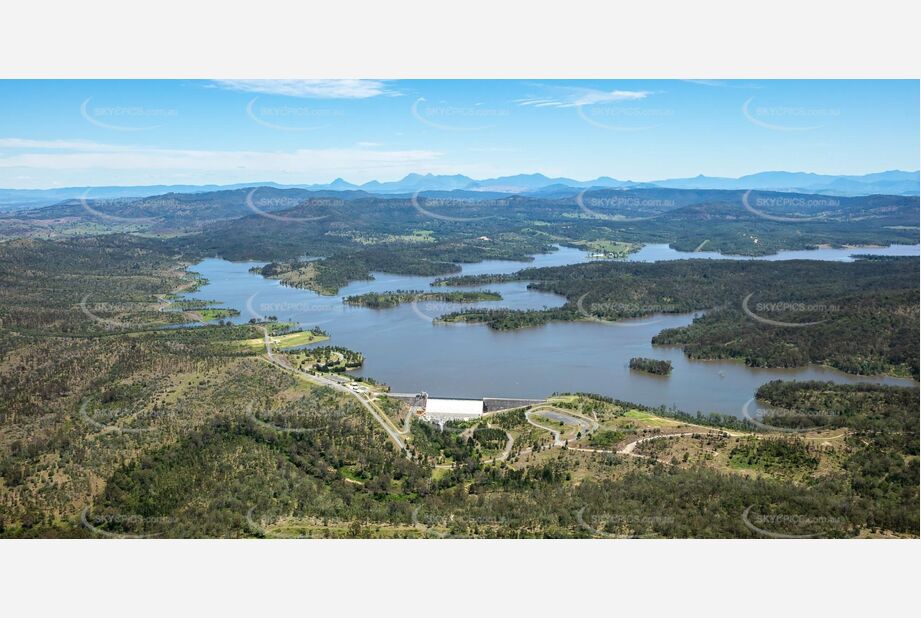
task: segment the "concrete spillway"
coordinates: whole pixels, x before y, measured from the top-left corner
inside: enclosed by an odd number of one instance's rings
[[[546,400],[530,399],[504,398],[483,398],[484,412],[492,412],[502,410],[531,406],[543,403]]]
[[[424,393],[388,393],[384,395],[399,400],[411,405],[415,405],[424,410],[426,415],[437,416],[442,414],[442,409],[449,416],[460,418],[474,418],[485,413],[536,405],[544,402],[546,400],[513,398],[485,398],[478,400],[451,398],[434,398]],[[429,399],[437,404],[430,409],[428,405]]]

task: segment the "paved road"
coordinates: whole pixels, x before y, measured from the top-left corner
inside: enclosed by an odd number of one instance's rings
[[[420,407],[419,403],[420,399],[417,397],[414,401],[406,415],[403,426],[402,435],[408,435],[411,430],[411,424],[414,419],[415,413],[416,415],[416,410]]]
[[[565,446],[566,442],[562,440],[561,432],[532,421],[530,417],[530,413],[539,413],[551,418],[556,418],[565,423],[566,418],[575,422],[569,424],[578,424],[582,430],[595,431],[600,426],[596,419],[590,418],[577,413],[550,405],[539,405],[525,412],[526,419],[529,424],[549,432],[554,436],[554,446],[559,447]],[[647,441],[672,437],[676,437],[700,435],[707,435],[714,432],[730,433],[713,427],[704,431],[697,431],[667,434],[658,434],[637,439],[627,444],[617,451],[612,450],[580,447],[568,447],[572,450],[582,452],[613,454],[618,454],[647,459],[654,459],[663,463],[669,463],[652,457],[634,452],[638,445]]]
[[[496,457],[488,460],[485,460],[484,463],[489,463],[498,461],[502,461],[506,460],[509,456],[511,452],[512,448],[514,444],[514,438],[510,433],[506,431],[507,441],[504,449],[502,453]]]
[[[557,430],[541,425],[533,421],[530,416],[532,412],[531,410],[525,412],[525,417],[527,422],[531,425],[538,428],[549,432],[552,434],[554,446],[562,446],[565,444],[561,439],[561,433]]]
[[[371,401],[361,394],[333,380],[324,377],[294,369],[285,358],[275,355],[272,349],[268,330],[262,326],[267,357],[270,362],[316,384],[328,387],[340,392],[348,394],[357,399],[385,431],[394,443],[409,457],[409,453],[400,433],[386,418],[383,412],[377,409]]]
[[[565,445],[561,431],[542,425],[532,420],[530,415],[536,413],[541,414],[546,417],[556,419],[567,425],[576,425],[580,428],[579,431],[586,430],[594,430],[598,428],[598,423],[592,419],[551,405],[539,405],[530,409],[525,412],[525,417],[527,421],[531,425],[549,432],[553,435],[554,445],[560,447]]]

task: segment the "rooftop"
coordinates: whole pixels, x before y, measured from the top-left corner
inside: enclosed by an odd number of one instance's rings
[[[483,412],[483,401],[470,399],[448,399],[428,398],[426,406],[426,416],[480,416]]]

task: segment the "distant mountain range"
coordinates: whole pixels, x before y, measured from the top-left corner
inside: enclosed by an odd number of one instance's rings
[[[874,194],[919,195],[920,173],[894,170],[860,176],[828,175],[797,172],[763,172],[736,178],[699,176],[691,178],[680,178],[641,182],[622,180],[604,176],[592,180],[582,181],[563,177],[551,178],[541,174],[523,174],[480,180],[461,175],[410,174],[398,181],[384,183],[373,181],[359,185],[350,183],[340,178],[328,184],[301,186],[313,190],[361,190],[371,193],[404,193],[416,191],[451,190],[486,191],[521,194],[564,193],[572,189],[599,188],[669,188],[731,190],[744,189],[770,190],[788,192],[830,194],[845,196]]]
[[[884,194],[895,195],[919,195],[919,171],[910,172],[894,170],[858,176],[838,175],[826,175],[798,172],[765,172],[744,176],[736,179],[728,178],[699,176],[691,178],[656,181],[656,185],[664,187],[706,189],[752,189],[847,196],[852,195]]]
[[[878,194],[909,196],[917,196],[921,187],[921,174],[917,171],[894,170],[863,175],[831,175],[780,171],[762,172],[737,178],[702,176],[638,182],[602,176],[585,182],[563,177],[551,178],[541,174],[523,174],[478,180],[462,175],[409,174],[399,181],[372,181],[359,185],[339,178],[328,184],[283,185],[272,182],[239,183],[230,185],[166,185],[132,186],[77,187],[36,190],[0,189],[0,209],[11,210],[39,207],[85,196],[90,199],[140,197],[170,193],[196,193],[252,187],[295,188],[316,191],[359,191],[369,194],[389,195],[436,191],[456,191],[530,195],[544,197],[564,197],[588,188],[626,189],[659,188],[726,190],[751,189],[842,196],[856,196]]]

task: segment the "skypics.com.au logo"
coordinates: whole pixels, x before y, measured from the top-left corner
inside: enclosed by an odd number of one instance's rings
[[[841,110],[837,108],[782,105],[753,105],[756,97],[751,97],[743,103],[741,110],[743,116],[751,123],[762,128],[784,132],[801,132],[819,129],[841,116]]]
[[[805,539],[850,536],[847,530],[847,521],[844,517],[829,515],[811,515],[779,511],[775,508],[748,505],[742,513],[741,518],[744,525],[758,536],[776,539]]]
[[[674,208],[676,204],[674,200],[650,198],[643,198],[631,195],[602,197],[596,196],[586,197],[586,193],[591,189],[585,189],[576,196],[576,202],[581,212],[592,218],[627,223],[649,220],[659,216],[666,210]],[[644,215],[639,213],[652,211],[652,214]]]
[[[254,213],[260,216],[277,221],[289,223],[295,223],[314,222],[326,219],[331,216],[329,213],[303,216],[288,214],[278,214],[278,211],[288,211],[300,206],[305,211],[323,208],[334,208],[344,206],[345,201],[334,198],[312,198],[308,200],[303,200],[282,196],[256,198],[257,192],[261,189],[255,188],[248,192],[245,198],[245,206]]]
[[[645,326],[661,322],[662,318],[656,318],[646,321],[643,316],[667,313],[674,313],[678,310],[677,306],[670,304],[611,302],[586,303],[585,299],[591,293],[585,293],[576,300],[576,308],[580,315],[586,320],[597,323],[622,327],[630,327]],[[624,316],[610,319],[600,316]]]
[[[492,218],[493,214],[487,214],[472,216],[459,216],[455,214],[450,215],[431,210],[429,208],[452,209],[456,212],[463,209],[484,209],[504,207],[508,206],[508,200],[497,199],[453,198],[429,197],[421,196],[422,191],[418,190],[413,194],[410,201],[413,207],[424,216],[444,221],[461,222],[472,222],[481,221]]]
[[[344,119],[345,111],[339,108],[281,105],[256,105],[259,98],[257,97],[249,101],[245,109],[247,116],[253,121],[261,126],[280,131],[295,132],[311,131],[329,127],[334,121]]]
[[[825,315],[840,312],[841,306],[834,304],[780,301],[770,302],[758,302],[752,303],[751,300],[755,293],[753,292],[743,297],[741,305],[744,313],[753,320],[766,325],[785,328],[799,328],[815,326],[827,322],[829,318],[808,321],[794,322],[764,317],[772,313],[784,316],[799,314],[806,316]]]
[[[752,190],[747,190],[742,197],[742,205],[749,212],[761,218],[772,221],[787,223],[801,223],[827,221],[826,211],[839,208],[841,204],[840,200],[822,197],[776,196],[758,196],[752,199]],[[765,212],[764,208],[783,209],[794,209],[799,212],[818,212],[814,215],[804,214],[793,216],[776,215]]]
[[[152,130],[161,127],[167,120],[176,118],[179,114],[178,109],[162,108],[155,108],[143,106],[109,106],[91,105],[92,96],[83,101],[80,107],[81,116],[88,122],[97,127],[113,131],[134,132]]]
[[[480,131],[492,128],[497,120],[506,118],[510,116],[510,111],[505,108],[489,107],[479,103],[472,105],[462,106],[454,105],[444,102],[434,104],[429,102],[424,98],[420,97],[410,106],[410,114],[423,125],[444,131]]]

